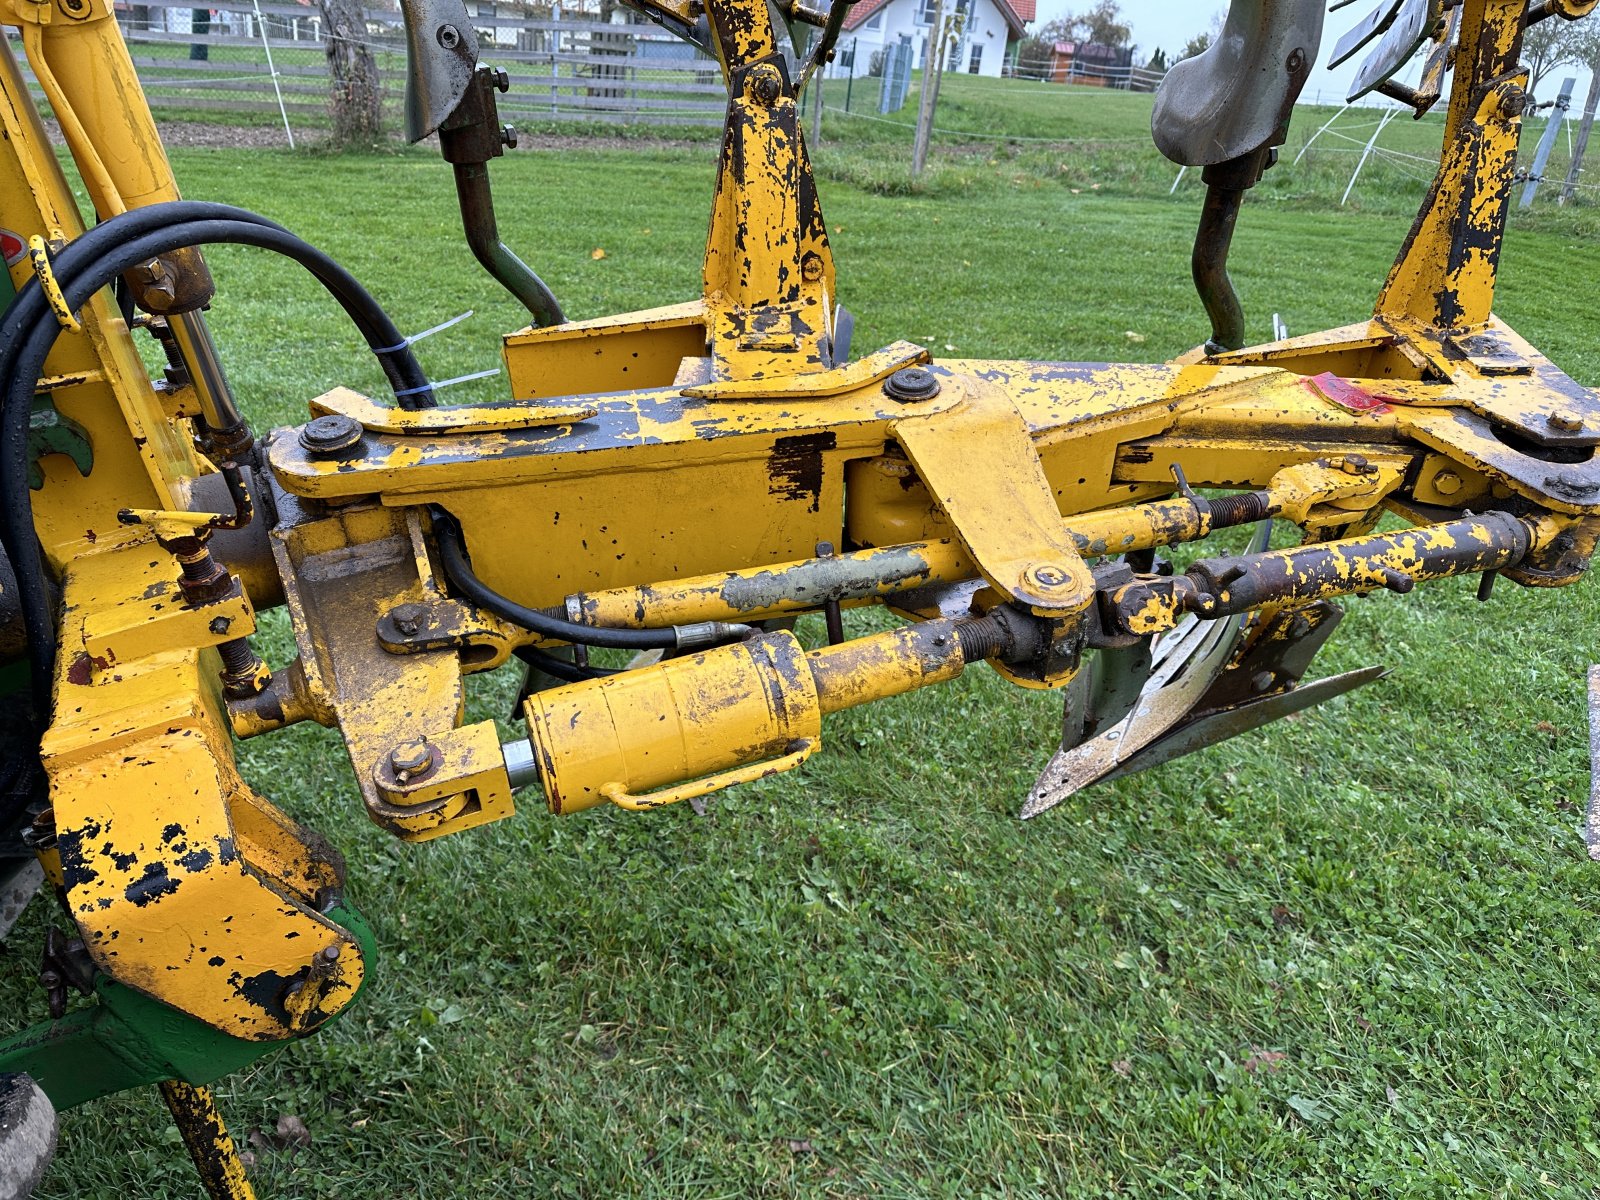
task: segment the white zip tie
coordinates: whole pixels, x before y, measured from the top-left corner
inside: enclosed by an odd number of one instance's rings
[[[406,344],[411,345],[462,322],[474,315],[474,310],[468,310],[442,323],[406,338]]]
[[[377,355],[384,355],[397,353],[408,348],[417,342],[459,323],[474,315],[474,310],[467,311],[440,324],[416,334],[403,338],[401,342],[393,346],[382,348],[373,348],[373,353]]]
[[[432,388],[436,390],[472,381],[498,376],[501,372],[501,368],[497,367],[433,383]]]

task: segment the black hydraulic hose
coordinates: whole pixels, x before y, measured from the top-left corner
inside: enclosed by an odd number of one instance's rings
[[[549,613],[524,606],[492,590],[472,572],[459,525],[447,514],[435,508],[433,522],[445,575],[454,586],[482,608],[517,626],[551,638],[603,648],[638,650],[677,648],[679,644],[678,630],[674,627],[659,629],[619,629],[584,625],[553,616]]]
[[[397,327],[361,284],[336,261],[297,238],[283,227],[245,209],[205,202],[179,201],[132,210],[95,226],[53,258],[52,267],[63,289],[80,272],[113,250],[145,235],[168,232],[182,224],[195,221],[236,221],[277,231],[302,246],[310,256],[299,260],[342,304],[361,328],[402,408],[417,409],[436,406],[428,381]],[[0,320],[0,379],[11,378],[7,351],[15,350],[20,334],[35,323],[48,308],[36,281],[29,281]]]
[[[272,249],[300,262],[332,293],[349,314],[379,357],[397,392],[409,392],[413,407],[431,407],[434,402],[425,377],[395,326],[366,290],[338,263],[279,226],[229,207],[178,202],[124,214],[143,219],[123,223],[123,216],[101,224],[71,245],[56,259],[57,277],[70,311],[76,311],[100,289],[137,264],[182,247],[224,242]],[[31,496],[26,479],[28,422],[33,394],[47,355],[61,332],[36,281],[29,281],[0,320],[0,379],[9,380],[0,408],[0,538],[14,566],[28,638],[35,721],[47,720],[56,648],[56,641],[42,559],[33,526]],[[157,217],[196,213],[227,213],[224,217],[164,223]]]
[[[621,674],[621,670],[593,665],[581,666],[531,646],[523,646],[514,651],[517,658],[532,667],[564,682],[581,682]]]

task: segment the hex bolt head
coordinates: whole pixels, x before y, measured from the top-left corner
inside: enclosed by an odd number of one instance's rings
[[[817,282],[822,278],[824,269],[821,257],[813,251],[805,255],[801,263],[802,277],[808,282]]]
[[[1267,691],[1275,684],[1277,677],[1273,671],[1263,670],[1253,674],[1251,681],[1252,690],[1256,693],[1263,693]]]
[[[1558,431],[1571,433],[1581,431],[1584,425],[1583,419],[1579,416],[1568,412],[1558,411],[1548,414],[1546,419],[1550,427]]]
[[[414,739],[399,744],[390,750],[389,759],[390,768],[401,782],[420,776],[437,764],[437,749],[425,739]]]
[[[493,82],[496,89],[503,94],[509,92],[510,82],[508,73],[503,70],[495,70],[493,74]]]
[[[361,439],[363,428],[359,422],[343,414],[328,414],[311,420],[301,430],[298,441],[313,456],[331,456],[336,455],[356,445]]]
[[[391,610],[389,614],[396,629],[402,635],[408,637],[415,635],[421,627],[427,615],[427,609],[422,604],[402,604]]]
[[[761,104],[769,106],[776,102],[782,90],[782,78],[776,67],[768,63],[764,63],[757,66],[751,71],[748,84],[751,95]]]
[[[462,39],[459,31],[455,26],[448,24],[441,24],[436,31],[436,39],[440,46],[448,50],[453,50],[459,45]]]
[[[500,137],[502,144],[508,148],[515,148],[518,144],[518,134],[516,128],[510,124],[505,124],[501,130]]]
[[[1451,496],[1460,491],[1463,482],[1459,475],[1450,471],[1441,471],[1433,479],[1434,490],[1441,496]]]
[[[938,377],[924,367],[907,367],[896,371],[884,382],[883,390],[890,399],[903,403],[914,403],[931,399],[939,394],[941,387]]]

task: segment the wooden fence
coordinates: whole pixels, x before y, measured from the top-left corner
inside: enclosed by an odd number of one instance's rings
[[[271,0],[235,0],[222,7],[196,8],[184,0],[150,0],[140,4],[117,3],[116,12],[149,102],[159,118],[219,119],[225,113],[252,124],[283,124],[309,133],[327,127],[329,80],[321,16],[317,7]],[[583,122],[720,125],[727,97],[716,63],[689,44],[652,25],[617,25],[588,20],[549,20],[497,13],[484,1],[473,18],[480,45],[480,59],[509,73],[511,90],[497,98],[501,117],[510,123]],[[368,8],[362,38],[378,64],[387,127],[399,130],[405,77],[405,39],[399,11]]]

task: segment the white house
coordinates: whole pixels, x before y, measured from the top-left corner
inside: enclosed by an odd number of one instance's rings
[[[848,11],[838,43],[835,60],[829,72],[831,76],[868,75],[873,55],[906,35],[910,36],[916,68],[922,68],[932,24],[938,5],[937,0],[861,0]],[[1013,61],[1027,24],[1036,17],[1036,0],[945,0],[945,13],[962,12],[965,18],[956,51],[946,64],[946,70],[998,77],[1004,64]]]

